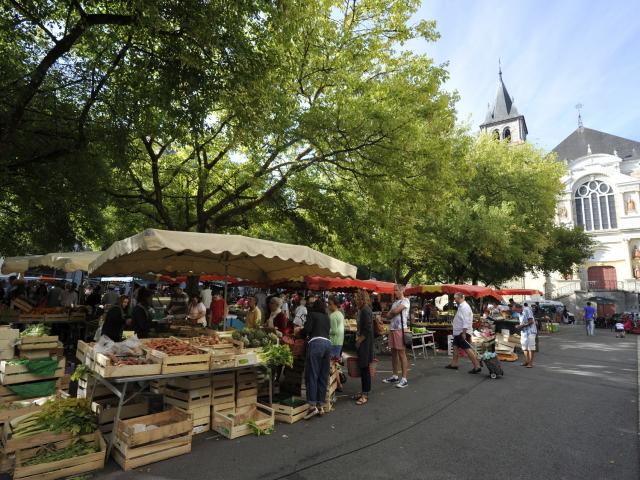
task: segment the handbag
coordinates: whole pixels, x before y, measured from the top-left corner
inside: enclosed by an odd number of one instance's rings
[[[413,337],[411,331],[408,332],[404,330],[404,326],[403,315],[404,309],[401,313],[401,326],[403,333],[403,341],[405,348],[411,349],[413,346]],[[406,311],[408,316],[407,321],[407,328],[411,329],[410,323],[411,323],[409,310]]]
[[[384,324],[380,316],[379,315],[373,317],[373,323],[374,337],[377,338],[383,336],[385,333],[385,329]]]

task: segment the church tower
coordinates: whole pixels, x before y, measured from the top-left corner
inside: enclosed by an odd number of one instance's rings
[[[488,132],[500,139],[508,139],[513,144],[519,144],[525,142],[528,132],[524,116],[520,115],[513,102],[513,98],[509,94],[503,81],[501,67],[500,65],[499,70],[499,78],[495,101],[489,108],[484,123],[480,126],[481,132]]]

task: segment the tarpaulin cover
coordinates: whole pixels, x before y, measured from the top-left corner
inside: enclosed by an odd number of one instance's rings
[[[46,380],[42,381],[11,385],[5,386],[14,393],[22,398],[29,398],[49,396],[55,393],[57,380],[53,379],[54,380]]]

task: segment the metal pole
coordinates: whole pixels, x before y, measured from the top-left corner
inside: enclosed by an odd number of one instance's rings
[[[223,298],[224,302],[223,319],[223,331],[226,331],[227,303],[228,285],[227,281],[228,271],[228,265],[229,264],[225,263],[224,284],[224,294]]]

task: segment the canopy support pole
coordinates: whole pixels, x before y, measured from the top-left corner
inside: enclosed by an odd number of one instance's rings
[[[224,304],[223,331],[227,330],[226,329],[227,311],[228,311],[227,306],[228,284],[227,278],[228,274],[228,263],[225,263],[224,284],[224,297],[223,295]]]

